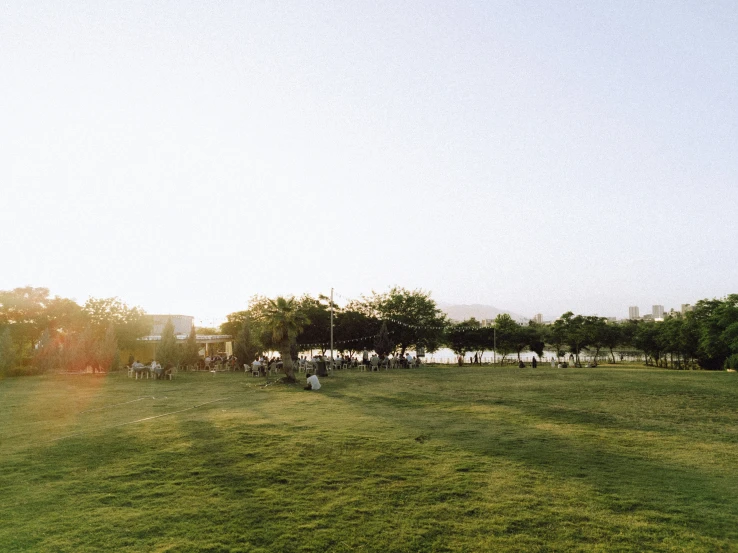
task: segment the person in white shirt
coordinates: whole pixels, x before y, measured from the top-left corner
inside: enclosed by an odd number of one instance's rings
[[[307,383],[305,387],[306,390],[313,390],[317,391],[322,387],[318,379],[317,375],[312,375],[307,375]]]
[[[150,371],[149,367],[148,367],[141,363],[137,359],[132,366],[134,373],[135,378],[138,379],[139,377],[143,378],[144,374],[149,375]]]
[[[258,372],[260,375],[262,372],[262,365],[261,360],[257,359],[252,362],[252,372]]]

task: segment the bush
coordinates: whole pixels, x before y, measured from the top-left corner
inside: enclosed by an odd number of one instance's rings
[[[725,362],[725,368],[727,369],[731,369],[738,370],[738,353],[735,353],[728,357]]]
[[[38,367],[31,365],[20,365],[8,369],[5,374],[10,377],[29,376],[35,376],[43,374],[44,370]]]
[[[0,329],[0,374],[9,374],[16,364],[17,358],[14,345],[11,337],[9,328]]]

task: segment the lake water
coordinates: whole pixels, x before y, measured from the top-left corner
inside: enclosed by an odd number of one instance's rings
[[[425,362],[430,363],[456,363],[457,357],[455,353],[449,348],[442,348],[432,353],[426,352]],[[498,353],[496,357],[492,351],[484,351],[482,355],[482,363],[492,362],[494,358],[499,362],[502,356]],[[521,354],[521,358],[525,363],[530,363],[534,356],[541,362],[541,358],[533,352],[525,351]],[[557,354],[552,350],[544,350],[543,362],[549,362]],[[594,357],[587,352],[580,353],[580,360],[584,363],[588,362]],[[601,350],[599,356],[600,362],[609,355],[609,350]],[[505,358],[509,362],[517,359],[517,353],[512,353]],[[474,352],[465,354],[465,361],[469,362],[474,355]],[[568,361],[568,354],[562,358],[562,361]],[[415,356],[415,351],[410,351],[411,355]],[[618,355],[616,350],[616,356]]]
[[[432,353],[426,352],[425,362],[430,363],[456,363],[457,356],[450,348],[442,348]],[[493,351],[484,351],[482,354],[482,363],[492,362],[495,358],[499,363],[501,356],[499,353],[495,355]],[[535,353],[526,351],[521,354],[521,358],[526,362],[532,361],[533,356],[538,357]],[[553,351],[544,351],[544,358],[547,359],[555,355]],[[474,355],[474,352],[465,354],[465,359],[468,363]],[[507,356],[506,360],[517,359],[517,355],[514,353]],[[410,351],[411,355],[415,356],[415,351]]]

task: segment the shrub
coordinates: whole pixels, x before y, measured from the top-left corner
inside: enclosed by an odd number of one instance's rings
[[[725,364],[725,368],[727,369],[731,369],[738,370],[738,353],[734,353],[727,358]]]

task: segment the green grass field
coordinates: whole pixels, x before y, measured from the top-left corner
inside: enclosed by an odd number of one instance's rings
[[[459,368],[454,366],[373,373],[347,371],[325,378],[319,393],[279,384],[261,387],[266,381],[241,374],[180,373],[175,381],[135,381],[120,373],[106,376],[50,376],[6,379],[0,383],[0,551],[66,552],[409,551],[738,551],[738,376],[734,373],[678,372],[624,366],[577,369]]]

